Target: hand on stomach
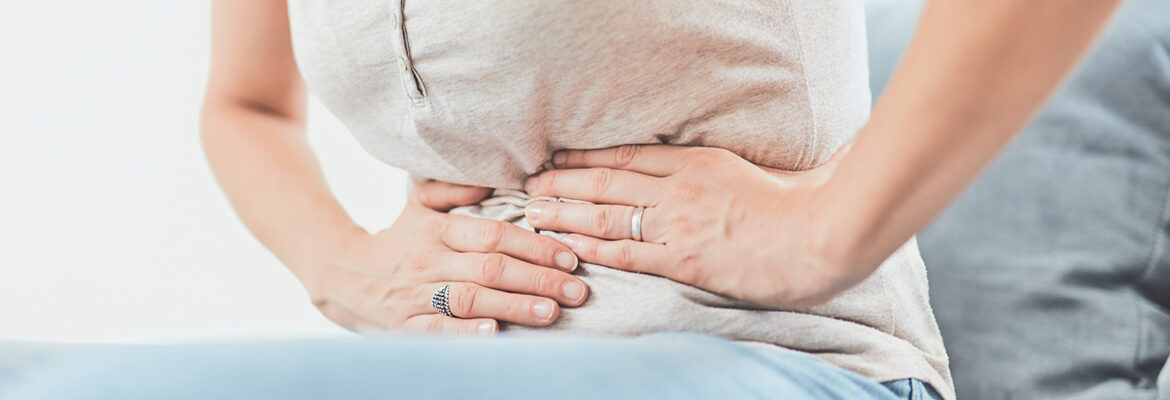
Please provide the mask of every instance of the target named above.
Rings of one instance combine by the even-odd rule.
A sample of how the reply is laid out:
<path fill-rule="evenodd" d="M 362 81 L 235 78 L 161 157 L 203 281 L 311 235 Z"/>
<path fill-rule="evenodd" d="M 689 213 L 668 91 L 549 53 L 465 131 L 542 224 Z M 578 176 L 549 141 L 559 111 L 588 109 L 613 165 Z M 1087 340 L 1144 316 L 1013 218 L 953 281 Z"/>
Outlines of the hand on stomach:
<path fill-rule="evenodd" d="M 531 326 L 551 325 L 558 318 L 561 306 L 581 305 L 589 295 L 585 282 L 569 274 L 577 267 L 577 259 L 567 247 L 555 240 L 504 222 L 479 219 L 444 213 L 448 208 L 477 202 L 490 192 L 486 189 L 440 182 L 418 184 L 412 191 L 407 205 L 392 226 L 373 235 L 363 235 L 351 248 L 347 262 L 323 267 L 314 276 L 304 279 L 314 303 L 326 317 L 348 329 L 360 332 L 396 331 L 468 334 L 496 334 L 500 322 Z M 450 317 L 440 314 L 432 304 L 432 295 L 448 283 Z"/>

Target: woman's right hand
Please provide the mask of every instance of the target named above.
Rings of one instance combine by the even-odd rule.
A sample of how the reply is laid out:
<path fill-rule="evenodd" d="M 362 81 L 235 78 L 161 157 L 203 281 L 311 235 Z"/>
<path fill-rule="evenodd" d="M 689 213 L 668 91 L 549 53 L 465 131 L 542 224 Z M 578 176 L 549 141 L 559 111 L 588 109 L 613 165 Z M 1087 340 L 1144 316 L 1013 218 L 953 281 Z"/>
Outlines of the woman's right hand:
<path fill-rule="evenodd" d="M 576 268 L 577 258 L 568 247 L 556 240 L 505 222 L 446 214 L 450 208 L 476 203 L 490 193 L 490 189 L 439 182 L 427 182 L 415 185 L 404 210 L 392 226 L 374 235 L 360 234 L 342 258 L 347 261 L 317 268 L 311 276 L 302 278 L 314 303 L 326 317 L 348 329 L 361 332 L 398 331 L 475 334 L 493 334 L 498 332 L 498 320 L 533 326 L 549 325 L 559 316 L 559 305 L 577 306 L 587 298 L 587 285 L 569 273 Z M 431 304 L 432 293 L 449 283 L 449 307 L 456 319 L 439 314 Z"/>

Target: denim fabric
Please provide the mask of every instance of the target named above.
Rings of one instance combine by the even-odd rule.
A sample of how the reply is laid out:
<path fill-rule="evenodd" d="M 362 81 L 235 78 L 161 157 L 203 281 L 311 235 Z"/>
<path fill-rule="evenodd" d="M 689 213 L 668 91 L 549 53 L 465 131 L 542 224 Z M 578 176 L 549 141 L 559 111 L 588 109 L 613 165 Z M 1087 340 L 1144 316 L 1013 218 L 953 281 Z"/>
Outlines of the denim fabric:
<path fill-rule="evenodd" d="M 445 399 L 449 398 L 564 399 L 660 398 L 681 399 L 937 399 L 919 380 L 905 379 L 881 385 L 799 353 L 773 347 L 749 346 L 714 337 L 687 333 L 660 333 L 635 338 L 552 335 L 475 338 L 398 337 L 375 340 L 344 340 L 249 344 L 223 344 L 129 348 L 59 360 L 22 373 L 4 399 L 177 399 Z"/>
<path fill-rule="evenodd" d="M 941 400 L 941 396 L 928 385 L 917 379 L 905 379 L 882 383 L 887 389 L 894 393 L 897 398 L 901 399 L 924 400 Z"/>
<path fill-rule="evenodd" d="M 1170 399 L 1170 374 L 1164 366 L 1170 353 L 1170 132 L 1170 0 L 1133 0 L 1125 2 L 1088 56 L 1020 136 L 959 199 L 918 238 L 929 273 L 932 302 L 948 352 L 959 399 Z M 875 95 L 880 92 L 914 27 L 921 1 L 875 2 L 869 10 L 872 85 Z"/>

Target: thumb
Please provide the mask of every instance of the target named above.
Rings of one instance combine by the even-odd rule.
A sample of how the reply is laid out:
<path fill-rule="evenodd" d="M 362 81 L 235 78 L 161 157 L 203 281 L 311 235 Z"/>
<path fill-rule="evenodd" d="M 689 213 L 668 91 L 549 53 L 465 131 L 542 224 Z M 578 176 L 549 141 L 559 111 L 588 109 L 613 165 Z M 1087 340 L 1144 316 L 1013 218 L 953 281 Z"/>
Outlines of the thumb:
<path fill-rule="evenodd" d="M 485 198 L 492 192 L 492 188 L 463 185 L 440 181 L 428 181 L 415 185 L 411 192 L 410 199 L 425 207 L 440 211 L 447 211 L 454 207 L 474 204 Z"/>

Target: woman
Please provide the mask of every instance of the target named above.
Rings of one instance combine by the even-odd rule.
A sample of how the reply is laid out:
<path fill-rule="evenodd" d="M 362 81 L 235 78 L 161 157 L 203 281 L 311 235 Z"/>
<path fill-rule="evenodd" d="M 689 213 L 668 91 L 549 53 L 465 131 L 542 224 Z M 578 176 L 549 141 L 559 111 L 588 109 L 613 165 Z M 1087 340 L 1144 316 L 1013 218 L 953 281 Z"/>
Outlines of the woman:
<path fill-rule="evenodd" d="M 316 305 L 335 323 L 359 331 L 470 333 L 568 331 L 578 336 L 519 336 L 493 341 L 403 338 L 319 349 L 253 346 L 247 358 L 232 351 L 169 375 L 202 376 L 213 370 L 264 370 L 273 363 L 305 366 L 301 373 L 262 372 L 259 393 L 271 395 L 301 384 L 335 395 L 467 396 L 688 397 L 771 395 L 801 398 L 954 398 L 945 353 L 927 301 L 925 273 L 912 237 L 985 166 L 1065 74 L 1116 3 L 953 1 L 928 5 L 917 38 L 870 119 L 862 5 L 853 1 L 593 2 L 515 0 L 500 2 L 404 2 L 269 0 L 215 3 L 212 75 L 204 111 L 204 145 L 217 176 L 244 222 L 303 282 Z M 332 198 L 303 139 L 304 87 L 310 88 L 374 155 L 416 176 L 408 205 L 392 227 L 372 235 L 357 227 Z M 332 383 L 321 375 L 336 372 L 370 379 Z M 581 374 L 565 377 L 546 368 L 555 362 Z M 377 386 L 384 371 L 394 371 L 392 388 Z M 626 381 L 644 377 L 653 390 Z M 305 376 L 321 362 L 333 367 Z M 704 335 L 654 334 L 669 331 L 697 332 Z"/>

